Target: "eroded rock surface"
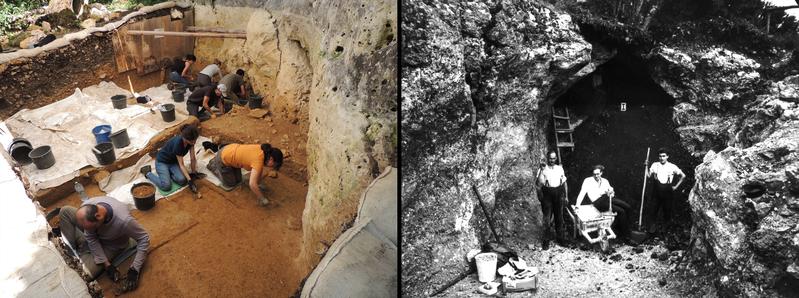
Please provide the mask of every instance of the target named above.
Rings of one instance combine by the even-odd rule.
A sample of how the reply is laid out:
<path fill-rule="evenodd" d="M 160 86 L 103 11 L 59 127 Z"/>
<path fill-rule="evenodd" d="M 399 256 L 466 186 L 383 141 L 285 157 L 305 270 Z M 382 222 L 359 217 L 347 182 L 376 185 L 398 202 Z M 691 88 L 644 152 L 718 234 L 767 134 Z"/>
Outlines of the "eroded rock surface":
<path fill-rule="evenodd" d="M 304 242 L 301 254 L 302 265 L 310 267 L 316 264 L 327 247 L 344 231 L 354 218 L 360 195 L 368 184 L 384 167 L 396 165 L 397 108 L 396 95 L 397 28 L 396 1 L 359 2 L 317 1 L 195 1 L 196 26 L 247 30 L 247 39 L 198 39 L 194 54 L 206 64 L 215 58 L 221 59 L 225 71 L 246 70 L 256 92 L 264 96 L 266 107 L 277 117 L 285 118 L 296 124 L 297 146 L 288 150 L 307 150 L 309 182 L 302 227 Z"/>
<path fill-rule="evenodd" d="M 569 16 L 534 2 L 499 1 L 490 3 L 474 1 L 441 1 L 433 3 L 409 1 L 403 3 L 402 109 L 403 113 L 402 156 L 402 292 L 411 296 L 426 296 L 467 270 L 466 252 L 493 238 L 479 200 L 481 199 L 499 237 L 510 246 L 519 248 L 538 243 L 541 230 L 540 207 L 533 187 L 534 171 L 547 145 L 543 130 L 548 119 L 540 116 L 550 107 L 563 82 L 572 81 L 582 69 L 596 67 L 591 62 L 592 45 L 583 40 Z"/>

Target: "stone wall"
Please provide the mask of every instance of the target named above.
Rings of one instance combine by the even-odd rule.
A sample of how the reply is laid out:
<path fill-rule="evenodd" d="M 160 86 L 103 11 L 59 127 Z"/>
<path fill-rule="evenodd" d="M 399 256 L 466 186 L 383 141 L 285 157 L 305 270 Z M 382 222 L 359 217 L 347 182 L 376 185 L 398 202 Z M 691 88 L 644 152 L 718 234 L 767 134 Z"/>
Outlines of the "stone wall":
<path fill-rule="evenodd" d="M 537 2 L 521 1 L 407 1 L 403 3 L 402 109 L 403 113 L 402 156 L 402 293 L 411 296 L 426 296 L 467 270 L 466 253 L 493 238 L 480 203 L 481 199 L 500 239 L 517 250 L 539 244 L 542 222 L 539 204 L 534 189 L 534 170 L 541 161 L 547 146 L 545 130 L 554 96 L 562 92 L 581 75 L 589 74 L 595 65 L 591 60 L 592 46 L 583 39 L 569 16 Z"/>
<path fill-rule="evenodd" d="M 32 58 L 17 58 L 0 65 L 0 111 L 0 118 L 5 119 L 24 108 L 37 108 L 64 98 L 72 94 L 75 88 L 84 88 L 109 79 L 116 74 L 113 49 L 110 33 L 98 35 L 91 35 L 83 39 L 77 40 L 66 46 L 44 52 Z"/>
<path fill-rule="evenodd" d="M 310 269 L 335 239 L 353 221 L 361 192 L 383 167 L 396 166 L 397 104 L 396 100 L 397 84 L 397 20 L 396 1 L 363 2 L 351 1 L 231 1 L 195 1 L 195 22 L 197 26 L 247 30 L 247 40 L 221 39 L 198 39 L 195 54 L 206 63 L 218 57 L 226 70 L 245 69 L 257 93 L 262 94 L 275 116 L 292 120 L 303 141 L 307 136 L 307 145 L 300 149 L 308 152 L 309 187 L 303 219 L 304 243 L 300 261 Z"/>

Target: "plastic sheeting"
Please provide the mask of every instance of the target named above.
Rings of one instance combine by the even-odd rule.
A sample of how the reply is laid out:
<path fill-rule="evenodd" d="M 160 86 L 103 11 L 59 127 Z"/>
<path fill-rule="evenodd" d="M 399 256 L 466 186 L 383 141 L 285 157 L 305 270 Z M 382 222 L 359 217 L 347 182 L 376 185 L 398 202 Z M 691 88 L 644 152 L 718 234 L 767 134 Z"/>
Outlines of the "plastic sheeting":
<path fill-rule="evenodd" d="M 43 214 L 26 194 L 24 186 L 10 166 L 10 158 L 3 151 L 4 158 L 0 158 L 0 190 L 3 194 L 0 204 L 0 235 L 3 241 L 2 256 L 0 260 L 0 296 L 7 297 L 90 297 L 86 284 L 76 272 L 69 268 L 53 243 L 48 240 L 48 225 Z"/>
<path fill-rule="evenodd" d="M 56 162 L 51 168 L 40 170 L 31 164 L 21 167 L 24 176 L 29 182 L 30 192 L 35 193 L 41 189 L 51 188 L 62 184 L 78 176 L 81 169 L 88 166 L 100 166 L 92 150 L 96 143 L 92 130 L 96 126 L 103 124 L 111 125 L 113 132 L 126 127 L 131 143 L 127 147 L 115 150 L 116 158 L 120 159 L 128 157 L 145 147 L 154 136 L 165 129 L 179 124 L 188 118 L 185 102 L 176 103 L 171 98 L 171 93 L 164 85 L 146 90 L 141 94 L 149 96 L 154 100 L 146 104 L 130 104 L 124 109 L 113 109 L 110 97 L 117 94 L 130 95 L 127 91 L 110 82 L 101 82 L 100 84 L 88 87 L 83 90 L 77 89 L 74 94 L 64 99 L 43 107 L 32 110 L 21 110 L 4 122 L 15 136 L 28 139 L 34 147 L 45 145 L 51 146 Z M 164 122 L 157 110 L 157 104 L 175 103 L 176 121 Z"/>
<path fill-rule="evenodd" d="M 396 297 L 398 286 L 397 268 L 398 254 L 396 243 L 397 217 L 396 209 L 397 201 L 397 179 L 396 169 L 390 167 L 370 184 L 361 200 L 358 216 L 354 225 L 340 236 L 331 246 L 325 256 L 307 279 L 302 291 L 301 297 Z"/>

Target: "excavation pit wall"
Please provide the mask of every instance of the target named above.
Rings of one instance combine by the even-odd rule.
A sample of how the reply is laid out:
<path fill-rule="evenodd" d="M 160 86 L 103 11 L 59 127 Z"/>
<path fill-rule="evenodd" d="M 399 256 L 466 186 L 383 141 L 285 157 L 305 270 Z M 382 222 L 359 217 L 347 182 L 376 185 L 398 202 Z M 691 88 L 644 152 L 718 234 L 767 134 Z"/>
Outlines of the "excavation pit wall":
<path fill-rule="evenodd" d="M 390 1 L 364 3 L 353 1 L 196 1 L 195 6 L 195 26 L 247 31 L 247 39 L 198 39 L 194 50 L 201 64 L 220 58 L 226 71 L 245 70 L 256 92 L 263 95 L 275 118 L 283 119 L 294 125 L 290 138 L 299 138 L 298 146 L 287 150 L 307 151 L 308 191 L 303 218 L 303 243 L 300 261 L 309 270 L 316 264 L 329 246 L 353 222 L 361 192 L 387 166 L 397 166 L 396 86 L 397 32 L 396 2 Z"/>

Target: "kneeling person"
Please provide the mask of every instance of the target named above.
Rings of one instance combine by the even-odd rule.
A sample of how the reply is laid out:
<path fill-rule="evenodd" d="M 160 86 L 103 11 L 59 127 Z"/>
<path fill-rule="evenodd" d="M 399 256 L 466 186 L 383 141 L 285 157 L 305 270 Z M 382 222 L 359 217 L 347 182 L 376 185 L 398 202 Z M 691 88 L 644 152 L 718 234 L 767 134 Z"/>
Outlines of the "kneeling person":
<path fill-rule="evenodd" d="M 125 291 L 134 290 L 138 285 L 139 276 L 149 248 L 149 235 L 131 215 L 127 205 L 111 197 L 105 196 L 98 196 L 85 201 L 79 209 L 69 206 L 62 207 L 59 212 L 60 221 L 59 226 L 62 233 L 72 247 L 76 250 L 92 277 L 97 277 L 104 268 L 107 275 L 115 282 L 119 280 L 119 273 L 111 261 L 126 249 L 133 244 L 131 239 L 135 240 L 137 250 L 135 258 L 128 271 L 127 276 L 122 288 Z"/>
<path fill-rule="evenodd" d="M 277 171 L 282 166 L 283 158 L 282 151 L 267 144 L 228 144 L 219 149 L 216 155 L 209 163 L 207 167 L 212 173 L 220 179 L 225 186 L 232 187 L 237 185 L 242 182 L 242 177 L 241 168 L 246 169 L 250 171 L 249 186 L 252 192 L 256 194 L 259 204 L 263 206 L 270 202 L 265 197 L 260 189 L 258 182 L 267 174 L 264 170 L 264 166 L 272 168 Z"/>

